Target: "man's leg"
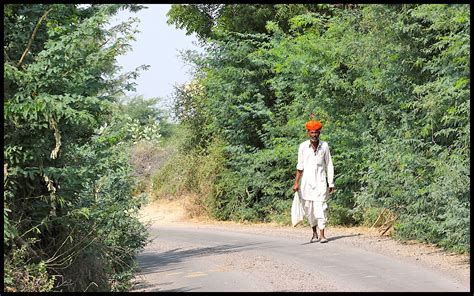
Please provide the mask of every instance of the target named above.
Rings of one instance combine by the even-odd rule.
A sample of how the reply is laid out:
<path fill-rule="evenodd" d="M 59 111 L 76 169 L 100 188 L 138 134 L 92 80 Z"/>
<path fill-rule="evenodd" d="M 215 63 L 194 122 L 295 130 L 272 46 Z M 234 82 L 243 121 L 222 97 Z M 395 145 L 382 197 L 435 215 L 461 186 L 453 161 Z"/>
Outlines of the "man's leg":
<path fill-rule="evenodd" d="M 310 243 L 318 242 L 319 241 L 317 229 L 317 228 L 316 224 L 315 226 L 312 226 L 313 233 L 312 237 L 310 241 Z"/>
<path fill-rule="evenodd" d="M 327 242 L 327 240 L 324 233 L 326 221 L 326 219 L 318 219 L 319 233 L 319 240 L 322 244 L 323 243 Z"/>
<path fill-rule="evenodd" d="M 316 225 L 312 227 L 313 233 L 313 237 L 311 238 L 315 239 L 318 239 L 317 227 Z"/>
<path fill-rule="evenodd" d="M 309 223 L 312 228 L 313 232 L 313 235 L 310 241 L 310 243 L 316 242 L 320 240 L 318 239 L 317 226 L 317 219 L 315 218 L 314 211 L 314 206 L 313 201 L 305 201 L 304 210 L 306 217 L 307 215 L 308 221 Z"/>

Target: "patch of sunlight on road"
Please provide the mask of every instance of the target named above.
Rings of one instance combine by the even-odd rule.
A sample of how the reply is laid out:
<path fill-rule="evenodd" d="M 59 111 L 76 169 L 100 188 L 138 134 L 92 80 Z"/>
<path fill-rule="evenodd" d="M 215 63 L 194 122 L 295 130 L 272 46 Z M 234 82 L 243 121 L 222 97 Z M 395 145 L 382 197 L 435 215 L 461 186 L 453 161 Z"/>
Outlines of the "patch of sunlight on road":
<path fill-rule="evenodd" d="M 220 267 L 212 269 L 208 270 L 211 272 L 227 272 L 231 271 L 231 268 L 229 267 Z"/>
<path fill-rule="evenodd" d="M 188 273 L 188 274 L 184 276 L 187 277 L 193 277 L 206 276 L 209 274 L 202 272 L 190 272 L 192 273 Z"/>
<path fill-rule="evenodd" d="M 169 276 L 178 275 L 184 273 L 182 272 L 171 272 L 173 273 L 168 273 L 165 275 Z"/>

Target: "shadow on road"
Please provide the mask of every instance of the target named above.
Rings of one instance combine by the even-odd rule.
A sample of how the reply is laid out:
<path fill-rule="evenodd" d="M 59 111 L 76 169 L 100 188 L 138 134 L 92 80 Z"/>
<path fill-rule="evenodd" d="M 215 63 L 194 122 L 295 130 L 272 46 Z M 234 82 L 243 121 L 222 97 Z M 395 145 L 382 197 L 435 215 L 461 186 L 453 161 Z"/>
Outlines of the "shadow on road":
<path fill-rule="evenodd" d="M 140 274 L 146 274 L 154 272 L 171 264 L 177 263 L 191 257 L 199 257 L 213 255 L 217 255 L 226 253 L 237 252 L 257 246 L 263 243 L 255 243 L 253 244 L 246 244 L 238 245 L 232 244 L 220 245 L 211 247 L 197 248 L 182 250 L 182 248 L 177 248 L 162 252 L 148 252 L 142 253 L 136 257 L 140 267 Z"/>
<path fill-rule="evenodd" d="M 359 236 L 362 234 L 353 234 L 349 235 L 342 235 L 330 237 L 326 238 L 329 240 L 327 241 L 332 241 L 337 240 L 343 238 L 350 237 Z"/>
<path fill-rule="evenodd" d="M 360 236 L 362 234 L 353 234 L 351 235 L 342 235 L 330 237 L 326 238 L 328 239 L 328 242 L 336 240 L 343 238 L 356 236 Z M 302 243 L 301 245 L 313 244 L 310 242 L 305 242 L 307 243 Z"/>
<path fill-rule="evenodd" d="M 132 292 L 187 292 L 199 289 L 197 288 L 192 288 L 184 287 L 171 289 L 167 289 L 162 287 L 173 283 L 169 282 L 163 283 L 160 283 L 158 287 L 158 285 L 153 285 L 147 284 L 142 281 L 141 282 L 135 283 Z"/>

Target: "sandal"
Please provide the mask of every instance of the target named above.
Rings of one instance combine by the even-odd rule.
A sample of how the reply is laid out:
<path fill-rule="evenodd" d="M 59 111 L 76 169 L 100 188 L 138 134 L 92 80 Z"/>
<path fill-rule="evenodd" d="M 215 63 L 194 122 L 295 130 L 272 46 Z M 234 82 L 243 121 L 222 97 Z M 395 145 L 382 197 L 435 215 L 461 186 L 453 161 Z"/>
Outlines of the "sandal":
<path fill-rule="evenodd" d="M 320 240 L 320 243 L 327 243 L 328 241 L 328 239 L 324 238 Z"/>

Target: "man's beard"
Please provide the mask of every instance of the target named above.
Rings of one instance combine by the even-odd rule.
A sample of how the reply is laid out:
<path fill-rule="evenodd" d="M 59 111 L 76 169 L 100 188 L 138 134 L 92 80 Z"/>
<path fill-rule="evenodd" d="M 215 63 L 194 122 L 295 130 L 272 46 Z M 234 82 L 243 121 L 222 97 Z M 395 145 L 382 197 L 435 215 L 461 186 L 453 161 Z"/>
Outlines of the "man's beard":
<path fill-rule="evenodd" d="M 319 139 L 319 137 L 310 137 L 310 140 L 313 142 L 317 142 Z"/>

